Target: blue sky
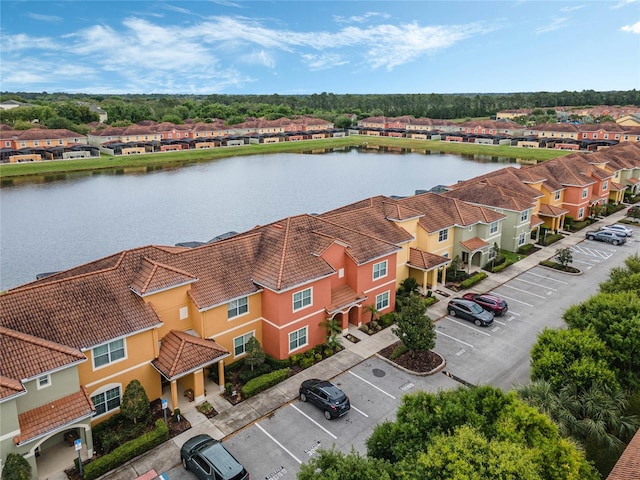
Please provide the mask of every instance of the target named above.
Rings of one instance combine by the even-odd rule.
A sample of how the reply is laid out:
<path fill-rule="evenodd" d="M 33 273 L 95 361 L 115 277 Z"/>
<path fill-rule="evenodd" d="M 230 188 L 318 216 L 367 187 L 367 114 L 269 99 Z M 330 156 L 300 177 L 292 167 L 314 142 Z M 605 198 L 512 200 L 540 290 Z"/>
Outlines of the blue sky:
<path fill-rule="evenodd" d="M 252 1 L 230 0 L 172 1 L 23 1 L 4 0 L 0 1 L 0 91 L 89 93 L 94 94 L 142 93 L 177 94 L 309 94 L 326 92 L 338 94 L 443 93 L 609 90 L 640 89 L 640 0 L 574 1 L 549 0 L 491 1 L 343 1 Z"/>

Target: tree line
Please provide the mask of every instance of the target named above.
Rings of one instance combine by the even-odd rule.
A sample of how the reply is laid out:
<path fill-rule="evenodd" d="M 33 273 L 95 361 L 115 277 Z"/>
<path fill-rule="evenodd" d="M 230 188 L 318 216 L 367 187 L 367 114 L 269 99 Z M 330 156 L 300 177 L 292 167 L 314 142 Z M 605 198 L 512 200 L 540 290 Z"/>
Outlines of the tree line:
<path fill-rule="evenodd" d="M 503 110 L 522 109 L 552 109 L 565 106 L 587 107 L 600 105 L 619 106 L 633 105 L 640 106 L 640 91 L 635 90 L 598 92 L 593 90 L 574 91 L 479 94 L 336 94 L 324 92 L 310 95 L 220 95 L 170 95 L 154 94 L 92 95 L 88 94 L 3 92 L 0 96 L 0 101 L 15 100 L 32 106 L 0 111 L 0 122 L 23 129 L 34 120 L 50 128 L 68 128 L 75 131 L 88 123 L 98 122 L 98 115 L 80 101 L 103 108 L 109 114 L 107 123 L 114 126 L 131 124 L 146 120 L 182 123 L 186 120 L 203 121 L 222 119 L 229 125 L 241 123 L 248 117 L 274 119 L 299 115 L 310 115 L 334 122 L 339 126 L 348 126 L 352 121 L 352 115 L 359 119 L 375 116 L 397 117 L 407 115 L 418 118 L 455 119 L 490 117 Z"/>

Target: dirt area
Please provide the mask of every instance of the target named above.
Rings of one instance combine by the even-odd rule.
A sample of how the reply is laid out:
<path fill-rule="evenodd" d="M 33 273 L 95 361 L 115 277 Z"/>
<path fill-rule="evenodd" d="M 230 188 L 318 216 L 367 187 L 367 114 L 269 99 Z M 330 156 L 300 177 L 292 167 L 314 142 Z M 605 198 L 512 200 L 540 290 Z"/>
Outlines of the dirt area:
<path fill-rule="evenodd" d="M 439 355 L 432 351 L 411 352 L 407 352 L 392 360 L 391 356 L 394 351 L 402 342 L 399 341 L 379 351 L 379 354 L 402 367 L 414 372 L 423 373 L 430 372 L 441 364 L 442 359 Z"/>

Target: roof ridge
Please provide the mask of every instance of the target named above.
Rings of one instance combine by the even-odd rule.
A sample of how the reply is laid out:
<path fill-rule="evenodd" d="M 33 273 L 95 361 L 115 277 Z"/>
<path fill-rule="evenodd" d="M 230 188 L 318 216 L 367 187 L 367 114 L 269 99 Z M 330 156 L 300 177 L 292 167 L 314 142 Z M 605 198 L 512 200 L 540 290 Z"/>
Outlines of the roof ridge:
<path fill-rule="evenodd" d="M 81 351 L 72 347 L 38 337 L 2 326 L 0 326 L 0 334 L 12 337 L 20 340 L 26 342 L 53 350 L 80 358 L 85 359 L 86 357 Z"/>

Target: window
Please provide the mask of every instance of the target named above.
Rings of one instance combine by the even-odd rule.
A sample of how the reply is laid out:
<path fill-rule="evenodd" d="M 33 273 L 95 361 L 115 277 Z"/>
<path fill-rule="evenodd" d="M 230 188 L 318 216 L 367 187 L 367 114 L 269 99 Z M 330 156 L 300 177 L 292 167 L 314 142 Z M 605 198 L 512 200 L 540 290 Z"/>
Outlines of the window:
<path fill-rule="evenodd" d="M 583 189 L 582 193 L 582 197 L 583 199 L 587 197 L 588 195 L 588 189 Z"/>
<path fill-rule="evenodd" d="M 308 306 L 312 304 L 312 290 L 313 289 L 309 288 L 302 291 L 293 294 L 293 310 L 296 311 Z"/>
<path fill-rule="evenodd" d="M 526 222 L 529 218 L 529 210 L 527 210 L 521 212 L 520 222 Z"/>
<path fill-rule="evenodd" d="M 593 135 L 593 139 L 597 139 L 598 135 L 599 134 L 595 133 Z"/>
<path fill-rule="evenodd" d="M 289 350 L 290 352 L 297 349 L 301 348 L 307 344 L 307 327 L 303 327 L 302 329 L 289 333 Z"/>
<path fill-rule="evenodd" d="M 605 180 L 603 183 L 602 188 L 603 191 L 606 191 L 608 188 L 608 181 Z"/>
<path fill-rule="evenodd" d="M 344 276 L 344 268 L 340 268 L 338 271 L 338 278 L 343 278 Z"/>
<path fill-rule="evenodd" d="M 580 208 L 578 212 L 578 219 L 580 220 L 584 218 L 584 208 Z"/>
<path fill-rule="evenodd" d="M 37 378 L 37 388 L 38 390 L 44 388 L 45 388 L 51 385 L 51 379 L 50 375 L 44 375 Z"/>
<path fill-rule="evenodd" d="M 556 191 L 554 197 L 555 200 L 560 200 L 561 194 L 561 192 L 560 191 Z"/>
<path fill-rule="evenodd" d="M 254 336 L 254 332 L 250 332 L 250 333 L 234 338 L 234 356 L 242 355 L 246 353 L 246 346 L 250 338 Z"/>
<path fill-rule="evenodd" d="M 492 222 L 490 225 L 489 229 L 489 233 L 492 234 L 496 233 L 498 230 L 498 222 Z"/>
<path fill-rule="evenodd" d="M 35 147 L 39 146 L 39 141 L 35 140 L 37 141 L 34 141 L 34 146 L 37 146 Z"/>
<path fill-rule="evenodd" d="M 100 415 L 120 407 L 120 386 L 116 387 L 91 397 L 91 399 L 94 405 L 96 410 L 95 415 Z"/>
<path fill-rule="evenodd" d="M 382 310 L 388 307 L 389 305 L 389 293 L 388 291 L 383 293 L 376 296 L 376 309 L 378 310 Z"/>
<path fill-rule="evenodd" d="M 94 368 L 98 368 L 121 359 L 125 357 L 125 349 L 124 340 L 120 339 L 94 348 L 93 353 Z"/>
<path fill-rule="evenodd" d="M 180 320 L 182 320 L 187 319 L 189 314 L 188 310 L 188 306 L 184 306 L 179 309 L 179 316 Z"/>
<path fill-rule="evenodd" d="M 522 246 L 525 242 L 526 241 L 526 237 L 524 233 L 523 233 L 518 236 L 518 241 L 517 245 L 519 246 Z"/>
<path fill-rule="evenodd" d="M 375 280 L 379 278 L 384 277 L 387 275 L 387 262 L 386 260 L 384 261 L 373 265 L 373 279 Z"/>
<path fill-rule="evenodd" d="M 443 242 L 447 240 L 448 238 L 448 229 L 442 229 L 444 230 L 440 230 L 438 234 L 439 236 L 438 240 L 439 242 Z"/>
<path fill-rule="evenodd" d="M 248 312 L 248 297 L 244 297 L 236 300 L 234 300 L 228 303 L 228 318 L 230 319 L 244 314 Z"/>

